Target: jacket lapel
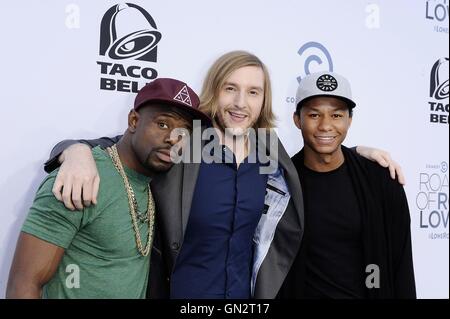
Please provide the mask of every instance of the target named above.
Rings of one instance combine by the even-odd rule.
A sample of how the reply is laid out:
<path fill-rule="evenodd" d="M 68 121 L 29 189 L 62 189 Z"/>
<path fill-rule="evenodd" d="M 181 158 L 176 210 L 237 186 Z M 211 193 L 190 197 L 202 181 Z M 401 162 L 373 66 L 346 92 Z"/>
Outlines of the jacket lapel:
<path fill-rule="evenodd" d="M 279 164 L 284 170 L 284 175 L 289 188 L 293 204 L 297 212 L 301 228 L 303 228 L 304 222 L 304 208 L 302 190 L 298 174 L 296 169 L 292 161 L 279 140 L 279 147 L 278 151 L 279 157 Z"/>
<path fill-rule="evenodd" d="M 181 216 L 182 198 L 179 186 L 181 184 L 183 176 L 183 164 L 176 164 L 166 173 L 156 177 L 152 180 L 151 185 L 152 193 L 154 197 L 156 206 L 156 216 L 157 226 L 161 232 L 163 243 L 169 247 L 173 243 L 181 241 L 182 231 L 182 221 Z"/>
<path fill-rule="evenodd" d="M 304 227 L 304 214 L 302 190 L 297 172 L 289 156 L 277 137 L 275 142 L 266 140 L 266 146 L 276 142 L 278 147 L 277 158 L 271 156 L 273 160 L 277 160 L 279 165 L 283 168 L 283 172 L 288 186 L 291 197 L 290 202 L 287 208 L 278 224 L 271 244 L 268 252 L 258 272 L 254 295 L 255 298 L 271 299 L 276 297 L 298 252 L 303 235 Z"/>
<path fill-rule="evenodd" d="M 162 244 L 164 248 L 169 268 L 169 274 L 173 267 L 184 238 L 184 235 L 187 225 L 197 178 L 199 173 L 200 163 L 193 163 L 193 157 L 185 163 L 175 164 L 169 171 L 154 178 L 151 183 L 151 187 L 156 206 L 156 216 L 157 226 L 161 234 Z M 191 151 L 193 141 L 191 139 Z M 201 146 L 205 143 L 202 141 Z"/>
<path fill-rule="evenodd" d="M 200 167 L 200 163 L 189 163 L 182 166 L 184 166 L 182 190 L 182 202 L 181 206 L 182 224 L 182 236 L 184 239 L 184 236 L 192 204 L 192 200 L 195 189 L 197 179 Z"/>
<path fill-rule="evenodd" d="M 266 150 L 270 150 L 270 157 L 273 161 L 277 161 L 279 166 L 283 168 L 283 172 L 289 189 L 292 201 L 297 212 L 298 220 L 302 228 L 304 223 L 303 199 L 301 186 L 297 171 L 292 161 L 278 137 L 273 130 L 274 138 L 270 138 L 267 136 L 263 139 L 258 139 L 259 143 L 263 143 Z M 272 153 L 272 149 L 269 144 L 277 143 L 277 153 L 275 157 Z"/>

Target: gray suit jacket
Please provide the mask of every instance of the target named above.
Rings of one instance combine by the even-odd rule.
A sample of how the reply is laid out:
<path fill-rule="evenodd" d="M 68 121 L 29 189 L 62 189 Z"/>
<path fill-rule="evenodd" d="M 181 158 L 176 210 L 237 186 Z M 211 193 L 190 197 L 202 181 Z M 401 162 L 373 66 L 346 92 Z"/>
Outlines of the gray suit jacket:
<path fill-rule="evenodd" d="M 156 225 L 157 229 L 154 246 L 152 253 L 149 289 L 148 297 L 159 298 L 168 297 L 168 290 L 172 271 L 182 244 L 190 212 L 192 201 L 200 166 L 198 163 L 181 163 L 174 165 L 168 172 L 153 178 L 151 188 L 156 203 L 157 213 Z M 254 298 L 272 299 L 276 297 L 296 256 L 300 246 L 304 229 L 304 216 L 302 192 L 298 174 L 289 156 L 278 138 L 278 164 L 283 168 L 284 174 L 291 196 L 288 206 L 278 224 L 268 252 L 258 272 L 254 293 Z M 46 171 L 51 171 L 57 165 L 55 161 L 58 155 L 67 147 L 74 143 L 82 142 L 92 146 L 108 147 L 118 141 L 120 136 L 113 138 L 101 138 L 97 140 L 66 140 L 56 145 L 51 154 L 51 159 L 47 162 L 45 167 Z"/>

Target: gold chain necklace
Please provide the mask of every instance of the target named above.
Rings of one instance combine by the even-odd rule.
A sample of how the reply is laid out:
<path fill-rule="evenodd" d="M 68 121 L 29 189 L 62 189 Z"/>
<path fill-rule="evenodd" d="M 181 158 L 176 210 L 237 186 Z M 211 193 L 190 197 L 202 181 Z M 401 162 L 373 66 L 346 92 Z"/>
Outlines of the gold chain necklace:
<path fill-rule="evenodd" d="M 118 172 L 121 176 L 124 182 L 126 193 L 127 191 L 128 200 L 132 222 L 133 228 L 134 229 L 137 247 L 142 256 L 148 256 L 151 249 L 153 237 L 154 220 L 155 214 L 155 207 L 153 198 L 150 189 L 150 185 L 148 185 L 148 204 L 147 211 L 144 218 L 141 218 L 143 214 L 139 214 L 138 210 L 137 201 L 133 190 L 129 182 L 122 165 L 120 158 L 118 154 L 116 145 L 107 148 L 108 153 L 111 158 L 114 165 Z M 144 248 L 142 244 L 141 236 L 138 224 L 138 219 L 142 222 L 148 222 L 148 236 L 147 243 Z"/>

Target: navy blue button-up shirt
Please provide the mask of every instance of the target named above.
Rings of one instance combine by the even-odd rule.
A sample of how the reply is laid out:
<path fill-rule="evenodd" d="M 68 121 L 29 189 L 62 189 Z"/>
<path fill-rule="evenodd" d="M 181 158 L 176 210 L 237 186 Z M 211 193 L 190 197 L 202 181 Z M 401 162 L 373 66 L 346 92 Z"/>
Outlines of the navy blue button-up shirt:
<path fill-rule="evenodd" d="M 264 208 L 264 202 L 267 180 L 267 175 L 259 173 L 260 164 L 250 163 L 246 159 L 237 167 L 235 159 L 230 150 L 224 147 L 224 156 L 232 157 L 232 163 L 201 163 L 183 244 L 177 259 L 171 281 L 171 298 L 250 298 L 250 285 L 253 257 L 253 236 Z"/>

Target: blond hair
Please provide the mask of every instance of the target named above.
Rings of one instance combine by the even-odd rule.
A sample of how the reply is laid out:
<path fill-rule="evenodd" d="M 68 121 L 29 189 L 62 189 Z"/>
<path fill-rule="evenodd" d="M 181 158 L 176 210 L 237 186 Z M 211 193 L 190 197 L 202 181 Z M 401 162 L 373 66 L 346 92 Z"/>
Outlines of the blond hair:
<path fill-rule="evenodd" d="M 251 53 L 244 51 L 233 51 L 223 55 L 215 61 L 210 68 L 204 81 L 200 98 L 200 110 L 207 114 L 213 119 L 214 119 L 218 111 L 218 105 L 217 101 L 221 90 L 226 80 L 234 71 L 243 67 L 250 66 L 260 67 L 263 71 L 265 80 L 264 89 L 264 97 L 263 104 L 259 118 L 255 123 L 254 128 L 270 128 L 274 127 L 276 118 L 272 110 L 272 95 L 270 79 L 268 71 L 266 67 L 260 59 Z"/>

